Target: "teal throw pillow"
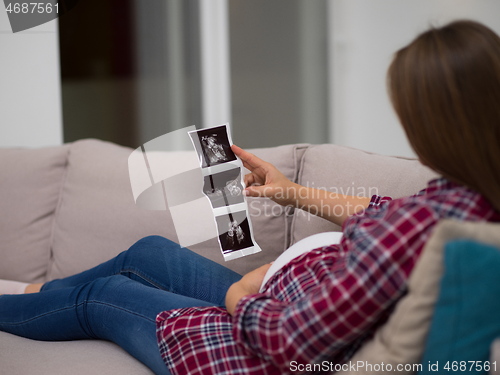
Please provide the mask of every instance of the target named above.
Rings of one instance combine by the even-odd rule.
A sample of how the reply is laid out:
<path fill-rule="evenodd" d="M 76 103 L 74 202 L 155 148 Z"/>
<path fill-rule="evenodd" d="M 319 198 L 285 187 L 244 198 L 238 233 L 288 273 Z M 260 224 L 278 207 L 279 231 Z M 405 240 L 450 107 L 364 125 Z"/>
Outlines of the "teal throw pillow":
<path fill-rule="evenodd" d="M 423 358 L 421 363 L 422 367 L 420 374 L 447 374 L 451 373 L 470 374 L 486 374 L 490 371 L 500 367 L 500 363 L 489 363 L 490 347 L 494 339 L 500 336 L 500 250 L 492 246 L 486 245 L 470 240 L 456 240 L 450 242 L 445 246 L 444 267 L 444 273 L 441 283 L 439 295 L 432 320 Z"/>

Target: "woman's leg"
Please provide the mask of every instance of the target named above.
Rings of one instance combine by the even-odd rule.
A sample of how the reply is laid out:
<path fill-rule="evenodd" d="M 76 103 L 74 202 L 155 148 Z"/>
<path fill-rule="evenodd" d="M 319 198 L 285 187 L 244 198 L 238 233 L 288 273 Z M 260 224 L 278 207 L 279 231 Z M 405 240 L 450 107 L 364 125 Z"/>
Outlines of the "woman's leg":
<path fill-rule="evenodd" d="M 128 250 L 123 252 L 116 257 L 100 265 L 82 273 L 62 279 L 52 281 L 47 283 L 42 287 L 42 292 L 67 287 L 76 286 L 103 277 L 114 275 L 122 275 L 146 285 L 201 300 L 207 301 L 216 305 L 224 305 L 225 291 L 233 283 L 239 280 L 241 276 L 233 271 L 199 255 L 169 240 L 159 236 L 149 236 L 138 241 Z"/>
<path fill-rule="evenodd" d="M 197 306 L 208 306 L 212 304 L 146 286 L 121 275 L 117 275 L 95 280 L 79 286 L 46 291 L 41 293 L 22 295 L 8 295 L 0 296 L 0 330 L 28 338 L 45 341 L 87 339 L 101 339 L 114 342 L 149 367 L 157 374 L 169 374 L 158 350 L 156 334 L 156 315 L 162 311 L 178 308 Z"/>

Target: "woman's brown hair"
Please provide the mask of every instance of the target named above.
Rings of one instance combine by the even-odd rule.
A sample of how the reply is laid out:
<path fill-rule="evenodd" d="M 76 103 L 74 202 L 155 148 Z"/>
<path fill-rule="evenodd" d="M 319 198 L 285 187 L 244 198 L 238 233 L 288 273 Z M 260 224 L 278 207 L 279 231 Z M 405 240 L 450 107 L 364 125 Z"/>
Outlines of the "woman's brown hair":
<path fill-rule="evenodd" d="M 414 41 L 396 53 L 388 72 L 388 88 L 393 105 L 411 145 L 422 162 L 445 177 L 474 189 L 487 198 L 497 210 L 500 210 L 500 37 L 482 24 L 472 21 L 457 21 L 439 28 L 432 28 L 418 36 Z"/>

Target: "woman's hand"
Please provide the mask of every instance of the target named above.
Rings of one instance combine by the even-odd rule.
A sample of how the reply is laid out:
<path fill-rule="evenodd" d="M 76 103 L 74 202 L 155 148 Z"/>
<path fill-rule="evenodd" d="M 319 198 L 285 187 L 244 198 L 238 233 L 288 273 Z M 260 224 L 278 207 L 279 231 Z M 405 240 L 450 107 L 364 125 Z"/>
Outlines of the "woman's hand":
<path fill-rule="evenodd" d="M 246 274 L 237 282 L 231 285 L 226 294 L 226 308 L 229 313 L 233 315 L 237 304 L 244 296 L 258 293 L 265 275 L 271 264 L 266 264 Z"/>
<path fill-rule="evenodd" d="M 244 166 L 252 172 L 244 177 L 244 181 L 247 186 L 244 191 L 246 195 L 256 197 L 267 197 L 284 206 L 292 206 L 304 210 L 328 220 L 340 226 L 342 226 L 346 218 L 362 210 L 367 207 L 370 201 L 370 197 L 349 196 L 325 190 L 302 186 L 289 180 L 273 165 L 238 147 L 233 145 L 232 150 L 243 162 Z"/>
<path fill-rule="evenodd" d="M 294 198 L 296 190 L 299 186 L 288 179 L 273 165 L 244 150 L 237 146 L 233 145 L 232 148 L 233 152 L 242 160 L 243 164 L 251 173 L 245 175 L 244 180 L 246 187 L 244 192 L 246 196 L 259 197 L 267 197 L 282 205 L 291 205 L 295 204 Z"/>

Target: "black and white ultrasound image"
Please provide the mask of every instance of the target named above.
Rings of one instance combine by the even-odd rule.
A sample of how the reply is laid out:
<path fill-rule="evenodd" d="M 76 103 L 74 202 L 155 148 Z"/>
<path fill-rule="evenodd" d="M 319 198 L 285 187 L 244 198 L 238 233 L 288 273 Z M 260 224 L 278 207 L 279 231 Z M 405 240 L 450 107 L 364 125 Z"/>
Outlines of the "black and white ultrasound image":
<path fill-rule="evenodd" d="M 216 220 L 219 233 L 219 240 L 224 254 L 225 253 L 250 247 L 254 245 L 251 238 L 248 220 L 246 217 L 246 211 L 242 211 L 233 213 L 216 217 Z"/>
<path fill-rule="evenodd" d="M 230 170 L 210 175 L 204 177 L 204 186 L 203 188 L 204 194 L 208 196 L 213 208 L 227 206 L 244 202 L 243 187 L 241 183 L 240 168 L 235 168 Z"/>
<path fill-rule="evenodd" d="M 204 130 L 200 130 L 196 132 L 199 139 L 201 150 L 197 150 L 201 155 L 202 163 L 202 167 L 208 167 L 227 162 L 236 160 L 236 157 L 230 147 L 230 143 L 228 137 L 225 126 L 221 126 Z"/>

